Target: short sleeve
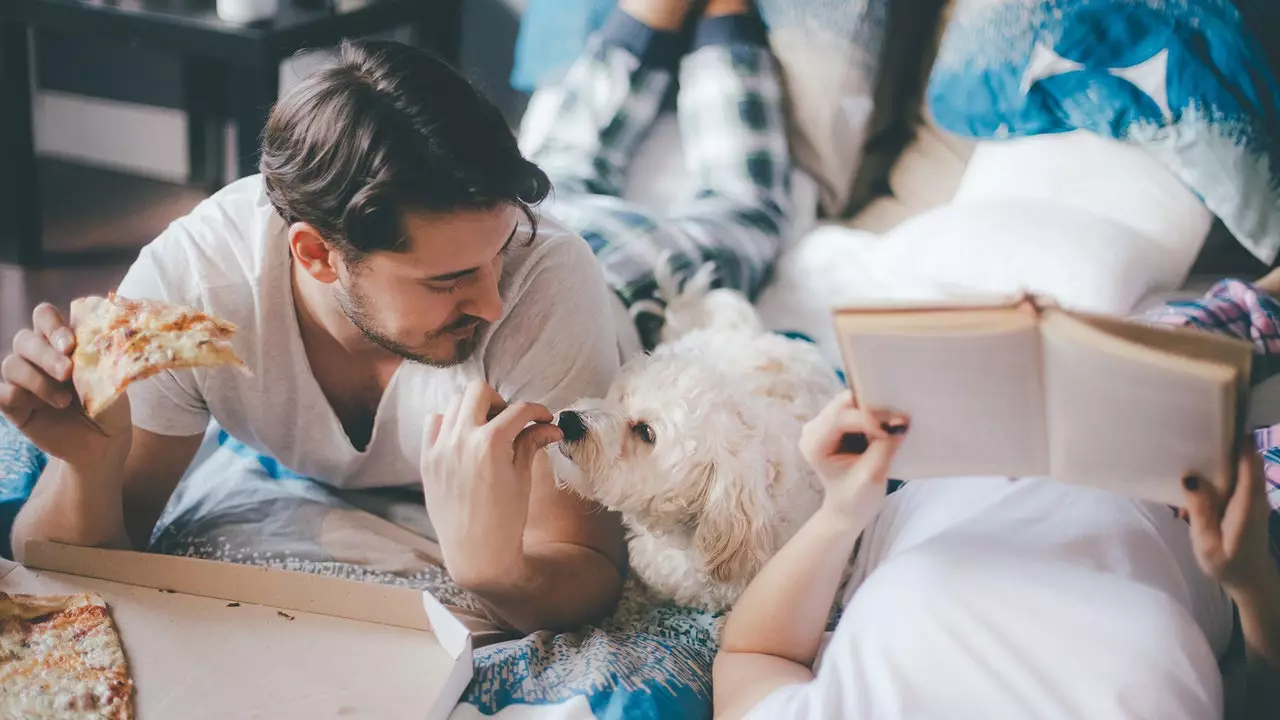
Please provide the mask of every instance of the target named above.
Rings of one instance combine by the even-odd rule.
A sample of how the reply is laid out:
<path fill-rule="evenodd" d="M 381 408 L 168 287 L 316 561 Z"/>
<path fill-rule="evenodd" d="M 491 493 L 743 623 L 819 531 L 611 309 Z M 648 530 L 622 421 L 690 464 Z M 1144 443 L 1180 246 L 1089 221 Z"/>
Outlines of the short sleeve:
<path fill-rule="evenodd" d="M 554 413 L 585 397 L 604 397 L 621 364 L 615 315 L 610 304 L 619 302 L 607 286 L 588 244 L 580 238 L 557 228 L 548 230 L 555 235 L 529 251 L 533 254 L 516 283 L 516 293 L 510 301 L 511 310 L 496 329 L 485 352 L 486 378 L 503 397 L 543 404 Z"/>
<path fill-rule="evenodd" d="M 211 418 L 194 373 L 188 370 L 162 372 L 155 376 L 131 384 L 127 391 L 131 407 L 133 426 L 152 433 L 167 436 L 190 436 L 204 433 Z M 126 298 L 143 299 L 198 306 L 198 289 L 186 264 L 186 253 L 182 243 L 186 232 L 179 223 L 175 223 L 156 240 L 144 248 L 117 289 L 119 295 Z"/>
<path fill-rule="evenodd" d="M 745 716 L 745 720 L 801 720 L 810 718 L 827 717 L 817 713 L 818 709 L 812 701 L 813 689 L 810 684 L 787 685 L 776 690 L 757 703 Z"/>

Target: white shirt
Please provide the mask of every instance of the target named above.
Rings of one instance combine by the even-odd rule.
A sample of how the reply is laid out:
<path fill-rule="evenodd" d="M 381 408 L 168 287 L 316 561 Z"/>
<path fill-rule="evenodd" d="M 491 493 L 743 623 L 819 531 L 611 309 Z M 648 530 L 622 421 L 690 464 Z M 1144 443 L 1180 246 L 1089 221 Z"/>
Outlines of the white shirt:
<path fill-rule="evenodd" d="M 853 720 L 1083 720 L 1221 720 L 1222 680 L 1217 661 L 1227 647 L 1232 631 L 1232 606 L 1219 586 L 1201 574 L 1194 560 L 1187 527 L 1169 508 L 1044 479 L 957 478 L 913 482 L 898 491 L 862 538 L 842 618 L 823 651 L 812 683 L 780 688 L 751 710 L 751 719 L 838 718 Z"/>
<path fill-rule="evenodd" d="M 187 436 L 204 433 L 212 420 L 237 439 L 299 473 L 342 489 L 419 484 L 419 461 L 424 420 L 429 414 L 446 410 L 448 401 L 473 379 L 484 378 L 505 398 L 539 402 L 554 412 L 583 397 L 603 396 L 620 366 L 616 296 L 608 290 L 587 242 L 543 216 L 537 238 L 526 247 L 511 247 L 498 285 L 505 309 L 469 360 L 446 369 L 404 361 L 390 382 L 377 409 L 372 435 L 364 451 L 356 451 L 310 370 L 295 312 L 286 224 L 267 200 L 260 175 L 231 184 L 174 223 L 143 251 L 118 289 L 120 296 L 187 304 L 231 321 L 239 328 L 233 344 L 253 376 L 226 369 L 169 371 L 129 388 L 134 426 L 160 435 Z"/>

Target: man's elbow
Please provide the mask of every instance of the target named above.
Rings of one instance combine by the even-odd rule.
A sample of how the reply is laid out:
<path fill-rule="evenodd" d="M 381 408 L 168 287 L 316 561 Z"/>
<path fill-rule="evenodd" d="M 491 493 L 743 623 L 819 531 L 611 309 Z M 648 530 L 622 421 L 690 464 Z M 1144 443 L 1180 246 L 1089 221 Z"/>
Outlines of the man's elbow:
<path fill-rule="evenodd" d="M 624 585 L 624 575 L 614 564 L 602 556 L 597 556 L 598 562 L 591 562 L 581 581 L 573 583 L 565 590 L 573 595 L 567 601 L 547 603 L 542 617 L 533 619 L 528 623 L 529 627 L 520 629 L 525 632 L 534 632 L 540 630 L 549 630 L 557 632 L 570 632 L 588 625 L 597 624 L 614 613 L 620 601 Z"/>
<path fill-rule="evenodd" d="M 616 611 L 622 595 L 625 579 L 624 572 L 611 562 L 600 562 L 600 567 L 593 575 L 594 589 L 589 594 L 592 598 L 592 602 L 584 603 L 581 616 L 573 626 L 565 629 L 575 629 L 584 625 L 597 623 L 611 615 Z"/>
<path fill-rule="evenodd" d="M 580 548 L 568 555 L 562 546 L 548 556 L 530 558 L 529 576 L 515 587 L 472 587 L 459 583 L 464 588 L 486 601 L 504 625 L 525 634 L 541 631 L 570 632 L 603 620 L 616 611 L 624 586 L 624 574 L 613 560 L 598 552 Z"/>
<path fill-rule="evenodd" d="M 121 530 L 110 532 L 105 530 L 91 531 L 84 528 L 72 528 L 49 522 L 47 518 L 30 506 L 30 501 L 16 516 L 8 538 L 12 558 L 19 563 L 24 563 L 27 544 L 32 541 L 42 541 L 87 547 L 98 547 L 114 549 L 134 549 L 127 535 Z"/>

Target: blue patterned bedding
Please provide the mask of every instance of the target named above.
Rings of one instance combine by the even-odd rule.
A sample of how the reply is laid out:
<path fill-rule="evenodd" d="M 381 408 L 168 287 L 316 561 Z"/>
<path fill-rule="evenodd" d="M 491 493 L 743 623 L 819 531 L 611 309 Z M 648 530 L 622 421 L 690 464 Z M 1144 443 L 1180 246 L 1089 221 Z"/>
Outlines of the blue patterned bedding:
<path fill-rule="evenodd" d="M 1267 50 L 1280 30 L 1280 4 L 1274 0 L 957 0 L 927 88 L 931 111 L 941 128 L 984 141 L 1083 130 L 1134 144 L 1159 161 L 1204 201 L 1242 244 L 1268 265 L 1280 254 L 1280 89 L 1278 57 Z"/>
<path fill-rule="evenodd" d="M 420 494 L 398 489 L 341 493 L 302 478 L 221 433 L 210 432 L 192 471 L 186 475 L 158 524 L 150 549 L 172 554 L 259 565 L 427 590 L 451 606 L 478 607 L 431 561 L 430 526 Z M 453 717 L 458 720 L 496 715 L 503 718 L 702 718 L 711 716 L 710 685 L 717 629 L 715 616 L 654 601 L 639 584 L 629 583 L 617 612 L 599 626 L 566 634 L 544 633 L 476 650 L 476 676 Z M 44 458 L 0 418 L 0 512 L 15 511 L 43 466 Z"/>

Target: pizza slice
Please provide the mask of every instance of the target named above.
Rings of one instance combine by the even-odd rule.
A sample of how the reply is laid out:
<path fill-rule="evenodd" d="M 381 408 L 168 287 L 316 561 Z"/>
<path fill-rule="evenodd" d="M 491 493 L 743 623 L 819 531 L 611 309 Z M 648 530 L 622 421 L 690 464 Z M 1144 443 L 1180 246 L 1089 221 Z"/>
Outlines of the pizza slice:
<path fill-rule="evenodd" d="M 61 718 L 127 720 L 133 717 L 132 697 L 133 687 L 120 638 L 103 600 L 95 595 L 48 596 L 12 595 L 0 592 L 0 690 L 0 718 L 20 718 L 38 720 Z"/>
<path fill-rule="evenodd" d="M 73 362 L 76 369 L 76 383 L 85 411 L 90 418 L 95 417 L 120 397 L 131 383 L 173 369 L 232 366 L 248 372 L 230 343 L 236 329 L 233 324 L 192 308 L 155 301 L 124 299 L 112 293 L 105 297 L 87 297 L 72 302 L 71 314 L 76 340 Z"/>

